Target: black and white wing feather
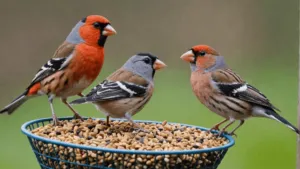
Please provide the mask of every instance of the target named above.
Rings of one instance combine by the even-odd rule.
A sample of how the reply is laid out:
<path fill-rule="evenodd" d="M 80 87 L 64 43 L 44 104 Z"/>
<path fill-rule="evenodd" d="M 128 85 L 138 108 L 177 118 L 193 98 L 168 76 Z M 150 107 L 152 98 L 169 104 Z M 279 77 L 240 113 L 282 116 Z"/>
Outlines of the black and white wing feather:
<path fill-rule="evenodd" d="M 84 97 L 73 101 L 72 100 L 71 104 L 79 104 L 89 102 L 94 102 L 109 101 L 122 99 L 127 98 L 136 97 L 140 97 L 144 96 L 147 92 L 147 88 L 148 87 L 139 85 L 132 83 L 121 81 L 117 81 L 113 82 L 105 80 L 105 81 L 93 88 L 91 92 Z"/>
<path fill-rule="evenodd" d="M 37 73 L 33 79 L 31 83 L 31 85 L 32 85 L 43 80 L 44 79 L 49 76 L 60 70 L 61 70 L 66 67 L 72 56 L 68 56 L 70 57 L 60 58 L 53 58 L 51 59 L 39 69 Z"/>
<path fill-rule="evenodd" d="M 276 107 L 271 104 L 267 97 L 254 87 L 246 83 L 215 83 L 216 86 L 224 95 L 240 99 L 241 100 L 257 105 L 273 109 L 280 111 Z"/>
<path fill-rule="evenodd" d="M 243 81 L 239 76 L 228 69 L 223 70 L 215 71 L 212 75 L 212 86 L 213 86 L 219 91 L 223 94 L 227 96 L 236 98 L 253 104 L 268 108 L 274 109 L 279 111 L 276 107 L 272 105 L 266 96 L 259 91 L 259 90 Z"/>

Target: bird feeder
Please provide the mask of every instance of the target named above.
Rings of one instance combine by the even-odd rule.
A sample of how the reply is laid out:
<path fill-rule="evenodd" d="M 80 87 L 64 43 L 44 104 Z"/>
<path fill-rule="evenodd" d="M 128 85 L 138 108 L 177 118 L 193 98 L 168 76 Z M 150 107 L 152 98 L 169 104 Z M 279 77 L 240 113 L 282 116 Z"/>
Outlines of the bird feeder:
<path fill-rule="evenodd" d="M 130 123 L 119 119 L 112 120 L 110 126 L 105 125 L 105 120 L 101 119 L 86 119 L 82 122 L 78 120 L 74 120 L 70 117 L 66 118 L 60 118 L 61 126 L 52 126 L 52 118 L 37 119 L 23 124 L 21 130 L 28 138 L 30 144 L 39 164 L 42 169 L 115 169 L 141 169 L 145 168 L 162 169 L 192 168 L 203 169 L 216 169 L 219 165 L 230 147 L 234 145 L 234 141 L 231 136 L 224 134 L 221 136 L 208 132 L 206 128 L 184 124 L 149 121 L 134 121 L 145 129 L 139 130 L 130 128 Z"/>

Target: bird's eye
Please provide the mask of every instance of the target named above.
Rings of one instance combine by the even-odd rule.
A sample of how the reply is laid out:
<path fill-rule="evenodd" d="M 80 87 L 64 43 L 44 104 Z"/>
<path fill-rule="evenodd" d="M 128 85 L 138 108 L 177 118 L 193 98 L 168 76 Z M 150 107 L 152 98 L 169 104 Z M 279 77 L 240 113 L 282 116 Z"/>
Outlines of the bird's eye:
<path fill-rule="evenodd" d="M 99 29 L 101 27 L 101 23 L 97 22 L 96 22 L 94 23 L 93 24 L 94 28 Z"/>
<path fill-rule="evenodd" d="M 201 56 L 203 56 L 207 53 L 204 51 L 200 51 L 199 54 Z"/>
<path fill-rule="evenodd" d="M 142 60 L 147 64 L 150 64 L 151 60 L 148 58 L 146 58 Z"/>

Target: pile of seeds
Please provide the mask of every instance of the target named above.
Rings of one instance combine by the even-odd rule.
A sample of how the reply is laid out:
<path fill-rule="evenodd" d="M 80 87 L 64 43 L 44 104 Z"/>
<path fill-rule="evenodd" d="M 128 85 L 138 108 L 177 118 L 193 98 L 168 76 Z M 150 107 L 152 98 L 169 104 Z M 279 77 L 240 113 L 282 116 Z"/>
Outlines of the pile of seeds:
<path fill-rule="evenodd" d="M 229 143 L 225 138 L 216 136 L 209 132 L 194 128 L 188 127 L 178 124 L 168 124 L 165 120 L 162 124 L 144 123 L 137 123 L 143 130 L 134 129 L 129 122 L 119 121 L 111 121 L 109 127 L 103 120 L 88 119 L 83 122 L 79 120 L 64 121 L 58 126 L 54 126 L 50 124 L 37 128 L 31 131 L 35 135 L 55 140 L 82 145 L 97 147 L 101 147 L 117 149 L 135 150 L 152 151 L 192 150 L 218 147 Z M 99 151 L 93 151 L 55 145 L 39 141 L 33 140 L 34 147 L 41 153 L 42 163 L 53 168 L 90 168 L 83 165 L 87 164 L 93 166 L 104 166 L 114 168 L 131 168 L 135 169 L 150 168 L 174 168 L 180 166 L 184 168 L 200 168 L 206 166 L 212 166 L 226 153 L 222 151 L 218 151 L 207 153 L 195 154 L 167 155 L 143 155 L 111 153 Z M 57 161 L 45 156 L 57 157 L 62 161 Z"/>

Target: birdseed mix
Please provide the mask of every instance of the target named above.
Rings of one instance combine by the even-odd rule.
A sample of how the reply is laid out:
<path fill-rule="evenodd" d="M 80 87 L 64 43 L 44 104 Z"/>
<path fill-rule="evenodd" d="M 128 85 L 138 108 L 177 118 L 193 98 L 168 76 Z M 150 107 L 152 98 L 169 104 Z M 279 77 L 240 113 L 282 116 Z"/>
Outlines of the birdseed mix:
<path fill-rule="evenodd" d="M 59 126 L 55 126 L 48 124 L 32 130 L 33 134 L 46 138 L 76 144 L 97 147 L 130 150 L 157 151 L 192 150 L 209 148 L 222 146 L 228 143 L 227 138 L 217 136 L 210 132 L 178 124 L 170 124 L 165 121 L 160 124 L 148 123 L 137 123 L 143 130 L 134 129 L 131 123 L 124 121 L 110 121 L 110 126 L 107 126 L 105 121 L 90 118 L 84 121 L 76 120 L 69 120 L 61 121 Z M 41 141 L 33 140 L 33 146 L 41 152 L 42 163 L 53 168 L 69 169 L 78 168 L 86 169 L 91 168 L 83 165 L 98 166 L 102 166 L 120 169 L 144 169 L 153 168 L 157 169 L 164 168 L 203 168 L 216 165 L 226 152 L 222 150 L 207 153 L 195 154 L 167 155 L 124 154 L 85 150 L 77 148 L 66 147 L 48 143 Z M 61 159 L 57 160 L 45 157 L 48 156 Z"/>

